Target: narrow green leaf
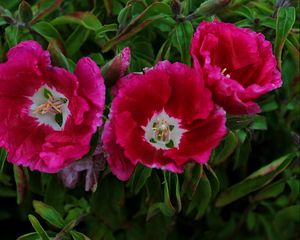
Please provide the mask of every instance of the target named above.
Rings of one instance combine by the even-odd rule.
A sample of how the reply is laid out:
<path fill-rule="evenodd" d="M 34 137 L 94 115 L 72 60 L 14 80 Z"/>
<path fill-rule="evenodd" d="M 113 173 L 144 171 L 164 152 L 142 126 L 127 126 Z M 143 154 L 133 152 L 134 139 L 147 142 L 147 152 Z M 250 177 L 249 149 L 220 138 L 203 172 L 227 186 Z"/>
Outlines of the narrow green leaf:
<path fill-rule="evenodd" d="M 17 26 L 11 25 L 5 28 L 5 34 L 6 40 L 8 44 L 9 48 L 11 48 L 17 44 L 18 42 L 18 34 L 19 30 Z"/>
<path fill-rule="evenodd" d="M 59 46 L 59 44 L 55 39 L 51 39 L 48 46 L 48 51 L 50 52 L 51 56 L 51 58 L 53 65 L 62 67 L 70 71 L 71 71 L 71 68 L 67 59 L 62 52 Z"/>
<path fill-rule="evenodd" d="M 220 183 L 218 178 L 216 174 L 212 168 L 207 164 L 206 164 L 204 168 L 206 174 L 210 183 L 212 192 L 212 198 L 214 198 L 216 196 L 220 189 Z"/>
<path fill-rule="evenodd" d="M 55 26 L 55 25 L 72 24 L 78 24 L 80 25 L 87 30 L 91 30 L 96 31 L 102 27 L 102 25 L 98 18 L 93 14 L 89 12 L 74 12 L 73 14 L 58 17 L 51 21 L 50 23 Z"/>
<path fill-rule="evenodd" d="M 251 231 L 254 229 L 256 221 L 255 214 L 254 215 L 253 211 L 249 211 L 247 215 L 246 222 L 248 230 Z"/>
<path fill-rule="evenodd" d="M 232 186 L 219 195 L 215 204 L 218 208 L 229 204 L 250 193 L 258 190 L 265 186 L 270 182 L 280 173 L 287 168 L 289 164 L 294 160 L 295 154 L 289 154 L 282 157 L 276 160 L 265 166 L 253 173 L 242 181 Z"/>
<path fill-rule="evenodd" d="M 14 165 L 13 168 L 14 172 L 14 176 L 16 184 L 17 190 L 17 203 L 20 204 L 23 202 L 28 186 L 29 181 L 28 176 L 27 169 Z"/>
<path fill-rule="evenodd" d="M 91 239 L 82 233 L 78 232 L 74 230 L 70 231 L 70 232 L 74 240 L 89 240 Z"/>
<path fill-rule="evenodd" d="M 7 156 L 7 152 L 4 148 L 0 148 L 0 175 L 3 171 Z"/>
<path fill-rule="evenodd" d="M 254 121 L 251 125 L 250 128 L 256 130 L 267 130 L 267 123 L 266 118 L 265 116 L 255 115 L 254 117 Z"/>
<path fill-rule="evenodd" d="M 49 236 L 48 236 L 46 232 L 40 224 L 37 218 L 32 215 L 29 215 L 28 218 L 36 232 L 38 233 L 41 239 L 42 240 L 51 240 Z"/>
<path fill-rule="evenodd" d="M 96 38 L 99 38 L 104 37 L 107 32 L 116 32 L 117 30 L 117 24 L 108 24 L 110 25 L 105 25 L 100 27 L 96 32 Z"/>
<path fill-rule="evenodd" d="M 61 228 L 65 225 L 62 216 L 52 207 L 42 202 L 34 200 L 33 202 L 33 206 L 36 212 L 37 213 L 44 219 L 52 225 L 56 227 Z"/>
<path fill-rule="evenodd" d="M 125 7 L 120 11 L 117 19 L 120 25 L 121 26 L 125 27 L 128 23 L 130 20 L 132 16 L 132 4 L 127 4 L 127 6 Z"/>
<path fill-rule="evenodd" d="M 189 21 L 185 21 L 176 25 L 173 36 L 173 44 L 177 49 L 180 53 L 181 57 L 181 62 L 185 63 L 189 65 L 190 65 L 191 61 L 190 52 L 190 45 L 194 30 L 193 31 L 193 26 L 191 22 Z"/>
<path fill-rule="evenodd" d="M 213 165 L 217 165 L 223 163 L 234 151 L 238 145 L 238 136 L 237 132 L 235 132 L 229 131 L 229 132 L 225 138 L 222 142 L 220 146 L 217 149 L 215 157 L 214 155 L 213 158 L 212 163 Z"/>
<path fill-rule="evenodd" d="M 135 27 L 132 28 L 128 33 L 116 36 L 117 37 L 113 38 L 104 45 L 102 49 L 103 52 L 107 52 L 108 51 L 113 47 L 119 43 L 133 36 L 142 30 L 151 23 L 155 21 L 163 18 L 163 16 L 154 16 L 156 17 L 149 18 L 141 23 Z"/>
<path fill-rule="evenodd" d="M 209 181 L 205 173 L 206 172 L 203 172 L 196 191 L 194 196 L 187 209 L 187 214 L 191 214 L 194 210 L 196 213 L 195 219 L 197 220 L 201 218 L 204 215 L 212 196 L 211 186 Z"/>
<path fill-rule="evenodd" d="M 16 239 L 18 240 L 40 240 L 40 235 L 38 233 L 34 232 L 33 233 L 29 233 L 21 236 Z"/>
<path fill-rule="evenodd" d="M 227 117 L 226 125 L 229 129 L 233 131 L 234 130 L 242 129 L 248 127 L 250 124 L 254 122 L 254 115 L 242 115 L 244 116 L 236 115 L 231 115 Z"/>
<path fill-rule="evenodd" d="M 66 41 L 66 44 L 65 42 L 67 53 L 70 55 L 74 55 L 81 47 L 84 44 L 88 37 L 90 33 L 90 30 L 87 29 L 80 26 L 79 25 L 69 37 Z"/>
<path fill-rule="evenodd" d="M 63 1 L 64 0 L 54 0 L 52 4 L 43 9 L 32 19 L 31 23 L 33 24 L 37 22 L 44 17 L 51 13 L 57 8 L 58 8 Z"/>
<path fill-rule="evenodd" d="M 138 194 L 143 187 L 146 183 L 146 182 L 151 175 L 152 171 L 152 169 L 139 164 L 135 169 L 134 173 L 132 175 L 128 184 L 130 186 L 131 190 L 135 195 Z"/>
<path fill-rule="evenodd" d="M 256 194 L 253 198 L 254 201 L 260 201 L 264 199 L 275 197 L 276 197 L 283 192 L 285 187 L 285 183 L 280 180 L 276 182 L 267 186 Z"/>
<path fill-rule="evenodd" d="M 288 35 L 292 28 L 294 24 L 296 17 L 295 7 L 287 7 L 289 8 L 282 7 L 283 8 L 279 8 L 277 15 L 276 28 L 276 32 L 275 45 L 274 50 L 275 48 L 275 54 L 277 61 L 277 63 L 280 70 L 281 68 L 281 61 L 282 61 L 281 57 L 283 48 Z"/>
<path fill-rule="evenodd" d="M 40 21 L 31 27 L 34 31 L 38 33 L 42 36 L 48 41 L 51 41 L 53 38 L 62 42 L 62 39 L 58 31 L 49 23 L 44 21 Z"/>
<path fill-rule="evenodd" d="M 161 2 L 155 2 L 150 5 L 142 12 L 136 17 L 122 30 L 120 34 L 113 38 L 104 45 L 102 49 L 103 52 L 106 52 L 119 43 L 131 37 L 136 34 L 150 24 L 157 20 L 159 20 L 163 21 L 163 19 L 167 16 L 171 16 L 172 12 L 170 6 L 165 3 Z"/>

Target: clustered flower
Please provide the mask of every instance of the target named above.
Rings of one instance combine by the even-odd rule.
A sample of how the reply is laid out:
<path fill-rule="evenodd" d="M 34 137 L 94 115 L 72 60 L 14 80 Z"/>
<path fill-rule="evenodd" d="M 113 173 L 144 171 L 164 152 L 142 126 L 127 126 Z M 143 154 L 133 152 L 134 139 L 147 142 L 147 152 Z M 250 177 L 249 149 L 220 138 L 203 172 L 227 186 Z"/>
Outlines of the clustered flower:
<path fill-rule="evenodd" d="M 86 177 L 88 181 L 86 188 L 90 189 L 97 184 L 94 180 L 98 175 L 105 157 L 113 174 L 121 180 L 128 180 L 136 165 L 140 164 L 153 168 L 159 168 L 179 173 L 184 170 L 184 165 L 190 162 L 204 164 L 208 162 L 212 151 L 226 135 L 226 114 L 253 114 L 261 111 L 255 99 L 268 92 L 281 86 L 281 76 L 276 67 L 276 61 L 272 53 L 272 47 L 262 34 L 248 29 L 239 28 L 232 24 L 215 22 L 201 22 L 192 40 L 191 47 L 191 55 L 193 59 L 193 68 L 178 62 L 161 61 L 152 68 L 145 69 L 143 73 L 132 73 L 124 76 L 130 60 L 130 50 L 127 48 L 111 62 L 111 66 L 102 70 L 107 86 L 113 85 L 111 91 L 113 98 L 108 119 L 100 138 L 101 149 L 92 155 L 90 144 L 92 137 L 102 125 L 105 96 L 104 80 L 96 63 L 88 58 L 80 59 L 73 73 L 59 67 L 52 66 L 49 54 L 35 41 L 24 41 L 8 51 L 7 62 L 0 64 L 0 146 L 8 150 L 8 161 L 44 172 L 53 173 L 59 172 L 67 186 L 74 187 L 81 171 L 87 171 Z"/>

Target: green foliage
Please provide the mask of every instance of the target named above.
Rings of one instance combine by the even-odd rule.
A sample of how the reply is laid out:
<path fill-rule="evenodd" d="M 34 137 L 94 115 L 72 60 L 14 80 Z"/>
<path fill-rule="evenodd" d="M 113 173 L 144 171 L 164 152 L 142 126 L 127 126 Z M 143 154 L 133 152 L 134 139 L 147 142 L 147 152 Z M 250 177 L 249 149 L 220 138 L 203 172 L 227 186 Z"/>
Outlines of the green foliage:
<path fill-rule="evenodd" d="M 0 148 L 0 203 L 1 239 L 16 239 L 20 240 L 47 239 L 103 239 L 107 240 L 132 239 L 224 239 L 267 240 L 296 239 L 300 237 L 299 227 L 300 187 L 299 147 L 300 115 L 299 50 L 299 6 L 292 5 L 293 1 L 283 0 L 252 1 L 238 0 L 227 1 L 213 0 L 156 1 L 152 0 L 138 1 L 115 0 L 93 1 L 67 0 L 34 0 L 30 1 L 0 0 L 0 62 L 4 62 L 8 49 L 25 39 L 35 39 L 49 50 L 53 64 L 73 71 L 76 62 L 80 57 L 91 56 L 101 68 L 108 63 L 125 47 L 131 47 L 131 62 L 129 71 L 141 71 L 146 67 L 150 67 L 160 60 L 178 61 L 191 64 L 189 49 L 191 39 L 197 25 L 203 20 L 210 21 L 217 19 L 261 32 L 272 43 L 278 66 L 282 71 L 283 87 L 262 97 L 258 101 L 263 111 L 260 115 L 227 116 L 228 135 L 212 154 L 209 165 L 188 164 L 183 174 L 176 174 L 138 165 L 128 182 L 119 182 L 107 169 L 100 174 L 97 190 L 93 193 L 85 193 L 82 181 L 75 189 L 66 189 L 56 175 L 44 174 L 21 167 L 13 166 L 6 162 L 7 152 Z M 15 231 L 11 232 L 10 227 L 13 222 Z"/>

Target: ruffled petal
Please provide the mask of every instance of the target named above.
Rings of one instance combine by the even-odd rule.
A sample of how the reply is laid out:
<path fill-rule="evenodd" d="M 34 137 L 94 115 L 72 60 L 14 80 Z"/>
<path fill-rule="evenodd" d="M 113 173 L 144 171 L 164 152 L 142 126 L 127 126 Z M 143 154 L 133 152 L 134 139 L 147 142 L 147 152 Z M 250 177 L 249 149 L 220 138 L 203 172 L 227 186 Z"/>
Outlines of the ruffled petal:
<path fill-rule="evenodd" d="M 184 126 L 187 130 L 187 131 L 182 138 L 178 149 L 174 148 L 169 150 L 165 152 L 165 155 L 175 160 L 178 165 L 182 165 L 189 161 L 193 160 L 198 162 L 202 164 L 208 162 L 212 149 L 216 147 L 227 133 L 227 130 L 225 125 L 226 119 L 224 110 L 219 108 L 214 111 L 207 119 L 203 120 L 197 120 L 190 125 Z"/>
<path fill-rule="evenodd" d="M 105 124 L 103 133 L 102 134 L 102 138 L 104 149 L 108 154 L 107 160 L 110 168 L 113 174 L 119 179 L 123 181 L 124 181 L 128 180 L 131 175 L 132 174 L 135 167 L 135 163 L 134 165 L 129 159 L 125 157 L 124 153 L 124 149 L 121 146 L 116 143 L 116 139 L 113 127 L 110 121 L 107 121 Z"/>
<path fill-rule="evenodd" d="M 163 61 L 158 64 L 155 68 L 155 70 L 159 70 L 163 72 L 167 72 L 170 77 L 169 84 L 172 88 L 172 92 L 170 97 L 165 107 L 165 111 L 174 117 L 181 119 L 184 121 L 192 122 L 195 119 L 202 118 L 206 118 L 209 114 L 213 107 L 213 104 L 209 90 L 204 87 L 203 79 L 202 79 L 200 74 L 197 74 L 197 72 L 186 65 L 180 63 L 176 63 L 172 64 L 167 61 Z"/>

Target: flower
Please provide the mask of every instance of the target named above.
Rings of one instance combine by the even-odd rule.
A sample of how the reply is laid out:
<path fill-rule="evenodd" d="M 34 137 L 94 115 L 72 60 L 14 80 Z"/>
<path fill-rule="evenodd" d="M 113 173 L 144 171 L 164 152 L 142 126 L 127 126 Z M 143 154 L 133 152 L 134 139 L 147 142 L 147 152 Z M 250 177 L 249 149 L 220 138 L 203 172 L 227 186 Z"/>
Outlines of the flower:
<path fill-rule="evenodd" d="M 194 66 L 198 71 L 202 71 L 205 76 L 205 84 L 212 92 L 214 101 L 225 109 L 229 114 L 253 114 L 261 111 L 259 105 L 254 102 L 256 98 L 274 89 L 279 88 L 282 84 L 280 72 L 276 68 L 276 60 L 272 53 L 272 48 L 271 43 L 264 38 L 263 34 L 255 32 L 249 29 L 239 28 L 232 24 L 215 21 L 211 23 L 207 22 L 202 22 L 199 26 L 192 40 L 191 49 L 191 53 L 194 62 Z"/>
<path fill-rule="evenodd" d="M 90 139 L 102 122 L 102 114 L 104 107 L 105 92 L 103 79 L 97 66 L 91 59 L 87 58 L 80 59 L 73 74 L 62 68 L 51 66 L 49 53 L 43 50 L 36 41 L 24 41 L 8 51 L 8 58 L 7 62 L 0 64 L 0 112 L 1 116 L 0 123 L 0 145 L 8 149 L 8 161 L 18 165 L 28 166 L 33 170 L 51 173 L 57 172 L 86 154 L 90 149 Z"/>
<path fill-rule="evenodd" d="M 201 77 L 196 71 L 181 63 L 171 63 L 167 61 L 163 61 L 153 68 L 148 70 L 143 74 L 130 74 L 120 80 L 121 84 L 116 96 L 112 102 L 111 111 L 102 136 L 103 146 L 108 155 L 107 160 L 112 172 L 121 180 L 127 180 L 133 172 L 136 164 L 140 163 L 148 167 L 164 169 L 174 172 L 182 172 L 184 164 L 193 161 L 203 164 L 208 161 L 212 149 L 216 147 L 226 132 L 224 111 L 213 104 L 209 90 L 204 87 Z"/>

